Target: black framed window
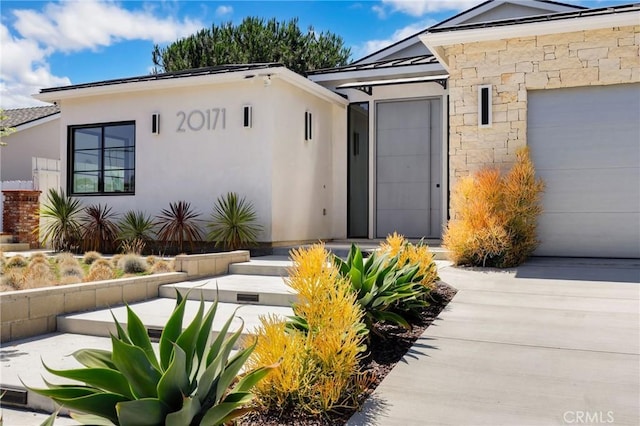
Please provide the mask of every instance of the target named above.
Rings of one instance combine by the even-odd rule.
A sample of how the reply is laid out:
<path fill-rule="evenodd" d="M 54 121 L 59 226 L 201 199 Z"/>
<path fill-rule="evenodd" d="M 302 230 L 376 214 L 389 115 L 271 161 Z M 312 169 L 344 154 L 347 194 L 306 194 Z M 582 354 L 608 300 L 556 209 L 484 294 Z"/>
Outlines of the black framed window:
<path fill-rule="evenodd" d="M 69 152 L 68 193 L 75 195 L 83 195 L 134 194 L 135 190 L 135 122 L 99 124 L 69 127 Z"/>

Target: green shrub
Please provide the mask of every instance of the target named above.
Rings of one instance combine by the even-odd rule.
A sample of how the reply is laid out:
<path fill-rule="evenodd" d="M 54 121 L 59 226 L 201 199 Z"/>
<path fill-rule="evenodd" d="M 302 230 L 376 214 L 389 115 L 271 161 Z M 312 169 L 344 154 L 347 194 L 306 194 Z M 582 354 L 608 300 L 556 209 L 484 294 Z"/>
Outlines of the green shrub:
<path fill-rule="evenodd" d="M 537 219 L 542 211 L 540 200 L 545 184 L 535 177 L 535 170 L 527 149 L 522 149 L 517 154 L 517 161 L 506 176 L 502 176 L 498 170 L 485 168 L 473 175 L 463 178 L 455 187 L 452 194 L 452 207 L 457 216 L 449 222 L 443 238 L 443 243 L 450 253 L 451 260 L 459 265 L 510 267 L 519 265 L 531 255 L 538 245 L 536 235 Z"/>
<path fill-rule="evenodd" d="M 206 225 L 210 230 L 207 236 L 207 240 L 214 241 L 216 246 L 222 244 L 227 250 L 235 250 L 245 246 L 255 244 L 258 234 L 262 230 L 262 226 L 256 223 L 257 219 L 257 215 L 252 204 L 244 198 L 239 198 L 235 192 L 228 192 L 225 197 L 219 197 L 216 201 L 210 222 Z"/>
<path fill-rule="evenodd" d="M 127 254 L 118 260 L 118 268 L 122 270 L 125 274 L 134 274 L 146 272 L 148 270 L 148 266 L 146 262 L 143 258 L 138 255 L 134 254 Z"/>
<path fill-rule="evenodd" d="M 47 388 L 29 390 L 48 397 L 72 411 L 72 417 L 87 424 L 146 425 L 165 425 L 170 426 L 203 425 L 209 426 L 226 424 L 250 411 L 249 404 L 253 398 L 252 388 L 275 367 L 270 366 L 246 372 L 238 376 L 253 349 L 252 345 L 231 356 L 232 349 L 242 332 L 242 326 L 226 339 L 233 317 L 229 318 L 216 339 L 210 344 L 211 328 L 217 308 L 216 301 L 205 314 L 203 301 L 192 322 L 183 329 L 183 320 L 186 307 L 186 298 L 182 299 L 178 293 L 177 304 L 160 337 L 159 358 L 151 345 L 145 326 L 129 306 L 126 329 L 116 321 L 117 336 L 111 335 L 112 351 L 81 349 L 72 355 L 84 367 L 70 370 L 55 370 L 44 365 L 50 374 L 79 382 L 74 385 L 56 385 L 47 382 Z"/>
<path fill-rule="evenodd" d="M 77 251 L 79 247 L 82 232 L 82 228 L 80 222 L 80 216 L 83 209 L 79 201 L 70 197 L 66 196 L 63 190 L 57 191 L 53 188 L 48 191 L 47 199 L 41 210 L 40 215 L 45 220 L 41 235 L 44 243 L 50 242 L 55 251 Z"/>
<path fill-rule="evenodd" d="M 27 266 L 28 266 L 29 262 L 24 256 L 18 254 L 9 258 L 6 263 L 6 268 L 23 268 Z"/>
<path fill-rule="evenodd" d="M 118 238 L 121 243 L 120 250 L 124 253 L 131 252 L 141 254 L 149 241 L 153 239 L 155 225 L 152 217 L 141 211 L 136 211 L 130 210 L 125 213 L 118 225 L 119 229 L 119 234 Z"/>
<path fill-rule="evenodd" d="M 102 257 L 101 253 L 100 253 L 96 251 L 89 251 L 84 254 L 83 261 L 85 264 L 90 265 L 94 263 L 94 262 Z"/>
<path fill-rule="evenodd" d="M 329 262 L 329 255 L 321 244 L 292 251 L 291 255 L 294 265 L 285 282 L 298 293 L 298 302 L 293 305 L 295 316 L 290 324 L 280 318 L 270 316 L 261 318 L 261 326 L 255 331 L 259 341 L 247 365 L 255 368 L 280 362 L 280 367 L 257 385 L 256 392 L 262 406 L 277 411 L 301 409 L 308 412 L 317 414 L 355 403 L 362 390 L 363 374 L 360 368 L 360 359 L 364 349 L 365 329 L 361 321 L 363 313 L 356 301 L 347 281 L 340 276 L 334 265 Z"/>

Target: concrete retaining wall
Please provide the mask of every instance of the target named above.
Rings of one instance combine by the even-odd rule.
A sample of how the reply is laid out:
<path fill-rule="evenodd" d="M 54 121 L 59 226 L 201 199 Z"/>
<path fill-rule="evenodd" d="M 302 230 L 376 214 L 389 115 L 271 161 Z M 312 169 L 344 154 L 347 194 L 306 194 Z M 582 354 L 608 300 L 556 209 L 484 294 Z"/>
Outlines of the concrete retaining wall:
<path fill-rule="evenodd" d="M 249 251 L 234 251 L 230 252 L 195 255 L 180 255 L 175 258 L 175 272 L 145 276 L 25 290 L 0 293 L 0 342 L 6 342 L 56 331 L 57 327 L 57 316 L 77 312 L 99 309 L 156 298 L 159 294 L 159 286 L 179 282 L 189 279 L 227 274 L 231 263 L 250 261 Z"/>

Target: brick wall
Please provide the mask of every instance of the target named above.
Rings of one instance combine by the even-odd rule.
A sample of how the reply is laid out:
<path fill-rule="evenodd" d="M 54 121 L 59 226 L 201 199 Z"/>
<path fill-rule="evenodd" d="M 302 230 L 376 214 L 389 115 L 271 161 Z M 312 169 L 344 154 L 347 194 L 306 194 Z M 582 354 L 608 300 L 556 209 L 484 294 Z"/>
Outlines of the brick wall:
<path fill-rule="evenodd" d="M 39 196 L 41 191 L 33 190 L 4 190 L 2 193 L 4 197 L 3 206 L 3 228 L 4 232 L 14 235 L 20 243 L 29 243 L 30 248 L 39 248 L 38 235 L 33 232 L 39 225 L 39 207 L 40 209 Z"/>
<path fill-rule="evenodd" d="M 640 26 L 634 26 L 546 35 L 444 46 L 444 52 L 450 66 L 449 92 L 450 124 L 450 179 L 453 186 L 457 178 L 468 174 L 488 164 L 506 169 L 514 162 L 516 149 L 526 145 L 527 119 L 527 90 L 562 88 L 640 82 L 640 61 L 639 56 Z M 478 128 L 478 85 L 492 84 L 493 126 L 485 128 Z"/>

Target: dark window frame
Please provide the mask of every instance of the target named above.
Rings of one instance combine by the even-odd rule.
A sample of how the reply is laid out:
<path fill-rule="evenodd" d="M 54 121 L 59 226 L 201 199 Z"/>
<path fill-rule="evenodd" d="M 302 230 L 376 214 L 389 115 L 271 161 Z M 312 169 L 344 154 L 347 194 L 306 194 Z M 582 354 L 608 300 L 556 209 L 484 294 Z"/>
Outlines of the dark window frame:
<path fill-rule="evenodd" d="M 75 197 L 90 196 L 112 196 L 135 195 L 136 150 L 136 132 L 137 128 L 135 119 L 127 121 L 96 123 L 77 125 L 71 125 L 67 126 L 67 193 Z M 132 151 L 133 159 L 131 168 L 125 168 L 121 169 L 126 173 L 128 172 L 132 173 L 131 182 L 132 189 L 128 190 L 108 192 L 104 190 L 105 180 L 105 174 L 114 170 L 109 170 L 105 168 L 105 153 L 117 150 L 113 148 L 105 148 L 104 140 L 105 128 L 121 126 L 133 125 Z M 76 152 L 82 150 L 75 150 L 75 130 L 100 128 L 100 141 L 99 145 L 100 159 L 99 166 L 96 171 L 98 174 L 98 191 L 94 192 L 76 192 L 74 186 L 74 174 L 78 173 L 75 169 L 75 162 Z"/>

